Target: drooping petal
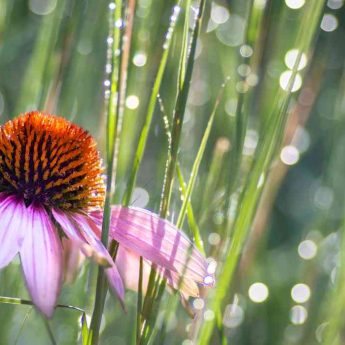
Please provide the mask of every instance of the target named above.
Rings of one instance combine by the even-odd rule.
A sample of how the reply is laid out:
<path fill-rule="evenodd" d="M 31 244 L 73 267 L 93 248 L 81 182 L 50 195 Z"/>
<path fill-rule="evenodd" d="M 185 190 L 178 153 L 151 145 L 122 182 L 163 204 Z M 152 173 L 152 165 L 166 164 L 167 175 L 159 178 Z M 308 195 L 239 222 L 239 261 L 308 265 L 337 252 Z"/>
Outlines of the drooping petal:
<path fill-rule="evenodd" d="M 0 203 L 0 269 L 6 266 L 14 257 L 18 252 L 23 242 L 28 224 L 29 220 L 24 203 L 13 196 L 5 196 L 1 192 Z"/>
<path fill-rule="evenodd" d="M 64 275 L 64 282 L 69 283 L 73 283 L 77 275 L 78 269 L 83 261 L 85 260 L 85 255 L 82 254 L 80 250 L 80 246 L 73 241 L 63 236 L 62 240 L 63 254 L 63 259 L 64 267 L 63 271 Z"/>
<path fill-rule="evenodd" d="M 123 308 L 124 306 L 124 302 L 125 290 L 122 278 L 116 265 L 115 264 L 111 267 L 104 270 L 107 276 L 108 282 L 110 287 L 114 292 L 119 299 L 122 306 Z"/>
<path fill-rule="evenodd" d="M 119 247 L 116 258 L 116 265 L 118 268 L 122 277 L 126 287 L 137 292 L 138 288 L 140 262 L 140 257 L 132 251 L 121 246 Z M 163 275 L 167 280 L 168 284 L 174 289 L 179 290 L 186 298 L 190 296 L 195 297 L 199 296 L 199 289 L 196 283 L 191 279 L 184 277 L 182 280 L 180 275 L 174 272 L 165 269 L 161 269 L 157 268 L 159 274 Z M 143 293 L 146 293 L 151 268 L 151 264 L 147 261 L 143 259 L 142 283 Z"/>
<path fill-rule="evenodd" d="M 185 234 L 168 221 L 161 218 L 155 214 L 146 210 L 137 208 L 127 208 L 115 205 L 112 209 L 112 213 L 110 233 L 111 237 L 127 248 L 146 259 L 164 268 L 175 272 L 179 275 L 204 285 L 213 285 L 213 279 L 207 272 L 207 263 L 205 259 L 199 251 L 194 246 Z M 92 216 L 100 223 L 102 219 L 102 212 L 93 212 Z"/>
<path fill-rule="evenodd" d="M 20 250 L 20 256 L 26 283 L 32 299 L 37 308 L 47 317 L 51 317 L 59 294 L 62 282 L 62 249 L 60 240 L 58 234 L 45 210 L 31 204 L 26 210 L 29 221 L 26 230 L 27 234 Z"/>
<path fill-rule="evenodd" d="M 118 249 L 115 262 L 117 266 L 126 287 L 137 292 L 138 288 L 139 274 L 140 261 L 140 257 L 132 251 L 123 247 L 121 244 Z M 148 262 L 144 260 L 143 263 L 143 277 L 142 282 L 143 292 L 146 293 L 150 272 L 151 266 Z"/>
<path fill-rule="evenodd" d="M 97 263 L 104 265 L 111 266 L 113 265 L 113 261 L 107 250 L 95 233 L 99 230 L 92 227 L 97 227 L 93 222 L 93 221 L 86 216 L 79 214 L 70 214 L 68 215 L 62 212 L 57 210 L 53 210 L 52 212 L 55 219 L 59 224 L 68 238 L 75 242 L 79 246 L 85 256 L 92 256 Z"/>

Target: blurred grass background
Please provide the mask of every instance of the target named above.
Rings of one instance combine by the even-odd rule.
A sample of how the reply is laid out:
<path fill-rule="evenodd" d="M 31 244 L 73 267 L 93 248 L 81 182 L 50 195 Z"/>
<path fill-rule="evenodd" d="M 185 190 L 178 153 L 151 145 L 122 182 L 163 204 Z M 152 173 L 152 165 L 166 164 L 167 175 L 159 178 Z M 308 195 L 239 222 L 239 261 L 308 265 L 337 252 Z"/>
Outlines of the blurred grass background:
<path fill-rule="evenodd" d="M 215 116 L 213 125 L 198 173 L 191 200 L 196 222 L 200 230 L 207 256 L 219 263 L 219 277 L 223 275 L 222 264 L 229 251 L 240 211 L 246 223 L 238 250 L 242 252 L 231 285 L 227 286 L 220 313 L 208 308 L 214 299 L 212 295 L 207 303 L 198 299 L 191 303 L 205 323 L 217 320 L 215 330 L 208 344 L 344 344 L 343 317 L 345 307 L 343 253 L 344 212 L 345 150 L 344 1 L 334 0 L 309 2 L 302 0 L 218 0 L 207 1 L 196 52 L 193 76 L 184 118 L 178 158 L 184 178 L 188 180 L 204 132 L 222 84 L 229 78 Z M 109 88 L 109 67 L 107 63 L 107 48 L 113 43 L 109 37 L 109 1 L 45 0 L 0 0 L 0 114 L 2 123 L 28 110 L 39 109 L 63 116 L 81 125 L 95 136 L 105 157 L 105 109 L 104 94 Z M 128 82 L 116 182 L 115 201 L 120 203 L 125 192 L 139 135 L 145 118 L 150 97 L 175 1 L 137 0 L 128 69 Z M 178 91 L 178 74 L 186 1 L 183 1 L 170 48 L 167 65 L 159 92 L 161 107 L 157 104 L 131 204 L 159 211 L 168 147 L 164 119 L 171 120 Z M 49 344 L 49 338 L 42 319 L 31 307 L 0 304 L 0 344 Z M 123 313 L 115 297 L 108 296 L 102 327 L 101 345 L 132 343 L 136 308 L 136 294 L 129 291 L 126 296 L 127 313 Z M 92 310 L 97 268 L 92 264 L 84 264 L 74 283 L 64 286 L 59 302 L 81 307 L 90 315 Z M 164 324 L 165 335 L 159 332 L 154 343 L 191 345 L 190 332 L 195 325 L 180 305 Z M 50 324 L 57 344 L 76 344 L 80 335 L 80 315 L 77 311 L 58 309 Z M 0 295 L 27 298 L 18 260 L 0 272 Z M 253 169 L 265 160 L 256 148 L 264 142 L 276 144 L 271 150 L 275 159 L 254 171 L 258 177 L 256 194 L 241 194 L 253 180 Z M 168 218 L 176 222 L 181 204 L 179 184 L 175 180 Z M 261 197 L 259 204 L 253 203 L 246 217 L 245 201 Z M 190 28 L 199 2 L 192 2 Z M 184 222 L 183 230 L 191 237 L 190 223 Z M 289 76 L 297 72 L 289 94 Z M 164 320 L 164 304 L 158 316 Z M 283 131 L 285 112 L 288 117 Z M 318 3 L 319 13 L 313 6 Z"/>

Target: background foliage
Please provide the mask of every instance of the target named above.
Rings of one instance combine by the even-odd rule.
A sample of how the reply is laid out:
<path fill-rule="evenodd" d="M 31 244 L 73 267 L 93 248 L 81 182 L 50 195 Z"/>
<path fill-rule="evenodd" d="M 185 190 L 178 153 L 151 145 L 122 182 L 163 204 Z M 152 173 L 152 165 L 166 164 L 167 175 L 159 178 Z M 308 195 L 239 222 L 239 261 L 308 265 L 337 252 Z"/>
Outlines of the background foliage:
<path fill-rule="evenodd" d="M 195 343 L 226 344 L 343 344 L 344 287 L 345 271 L 343 265 L 344 199 L 345 153 L 344 4 L 342 0 L 315 1 L 293 0 L 219 0 L 207 1 L 195 54 L 195 61 L 178 150 L 179 174 L 188 182 L 207 124 L 218 100 L 211 131 L 196 177 L 187 216 L 182 228 L 191 238 L 198 227 L 208 257 L 218 263 L 218 281 L 224 279 L 206 300 L 191 301 L 200 321 L 193 323 L 184 309 L 175 302 L 179 299 L 165 294 L 158 314 L 157 336 L 153 341 L 158 344 L 192 344 L 192 330 L 202 323 L 201 336 Z M 109 34 L 109 2 L 104 0 L 93 1 L 61 0 L 0 0 L 0 114 L 2 123 L 25 111 L 37 109 L 61 115 L 81 125 L 97 138 L 101 152 L 106 160 L 106 110 L 104 96 L 109 91 L 109 50 L 114 39 Z M 153 85 L 166 47 L 164 43 L 176 1 L 137 0 L 127 74 L 128 79 L 117 169 L 114 202 L 120 203 L 126 190 L 140 133 L 147 114 Z M 144 154 L 130 203 L 159 212 L 169 146 L 166 123 L 172 123 L 176 99 L 180 93 L 181 68 L 188 67 L 183 61 L 184 36 L 190 38 L 198 2 L 182 1 L 176 24 Z M 49 339 L 44 321 L 30 306 L 0 304 L 0 344 L 47 344 Z M 128 290 L 126 297 L 126 314 L 113 296 L 108 295 L 101 327 L 101 344 L 128 344 L 134 341 L 137 294 Z M 65 283 L 59 302 L 83 308 L 88 316 L 92 314 L 97 268 L 93 264 L 84 263 L 74 283 Z M 59 308 L 49 323 L 57 344 L 75 344 L 80 337 L 80 311 Z M 19 260 L 0 272 L 0 296 L 28 298 L 20 272 Z M 176 223 L 182 203 L 177 174 L 173 186 L 168 218 Z M 167 314 L 171 297 L 178 310 Z M 190 3 L 190 17 L 185 15 Z M 222 84 L 228 79 L 227 84 L 221 93 Z M 186 34 L 184 22 L 190 27 Z"/>

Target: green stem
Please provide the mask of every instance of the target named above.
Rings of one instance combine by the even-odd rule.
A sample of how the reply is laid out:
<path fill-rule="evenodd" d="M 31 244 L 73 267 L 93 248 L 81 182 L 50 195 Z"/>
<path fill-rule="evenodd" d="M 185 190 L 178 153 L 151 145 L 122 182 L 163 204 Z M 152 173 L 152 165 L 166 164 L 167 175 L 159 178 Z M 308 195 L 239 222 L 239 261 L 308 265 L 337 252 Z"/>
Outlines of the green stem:
<path fill-rule="evenodd" d="M 122 45 L 122 41 L 123 35 L 119 27 L 115 23 L 122 19 L 123 11 L 123 5 L 122 0 L 117 0 L 115 10 L 113 16 L 110 20 L 110 33 L 113 38 L 112 61 L 111 88 L 107 111 L 107 139 L 106 143 L 107 161 L 107 175 L 106 194 L 103 217 L 102 230 L 102 242 L 107 248 L 111 214 L 111 210 L 110 206 L 114 190 L 113 186 L 115 183 L 115 167 L 117 148 L 119 144 L 118 140 L 120 128 L 119 111 L 121 104 L 121 98 L 120 94 L 126 91 L 121 89 L 126 83 L 121 80 L 121 67 L 123 52 L 121 52 L 119 57 L 115 54 Z M 107 284 L 105 273 L 103 268 L 99 267 L 97 278 L 96 293 L 94 306 L 87 343 L 91 345 L 97 345 L 99 341 L 99 333 L 108 285 Z"/>

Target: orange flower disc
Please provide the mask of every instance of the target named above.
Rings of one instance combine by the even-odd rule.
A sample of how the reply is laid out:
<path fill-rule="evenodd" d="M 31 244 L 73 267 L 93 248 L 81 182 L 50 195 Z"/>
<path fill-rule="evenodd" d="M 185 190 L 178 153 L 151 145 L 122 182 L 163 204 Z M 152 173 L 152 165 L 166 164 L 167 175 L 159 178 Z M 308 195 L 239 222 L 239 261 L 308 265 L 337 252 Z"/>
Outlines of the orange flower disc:
<path fill-rule="evenodd" d="M 48 208 L 54 207 L 65 210 L 76 211 L 102 206 L 105 191 L 100 157 L 94 140 L 90 134 L 76 125 L 71 123 L 63 118 L 35 111 L 26 113 L 11 121 L 7 122 L 0 127 L 0 191 L 23 198 L 27 206 L 33 203 L 38 203 Z"/>

